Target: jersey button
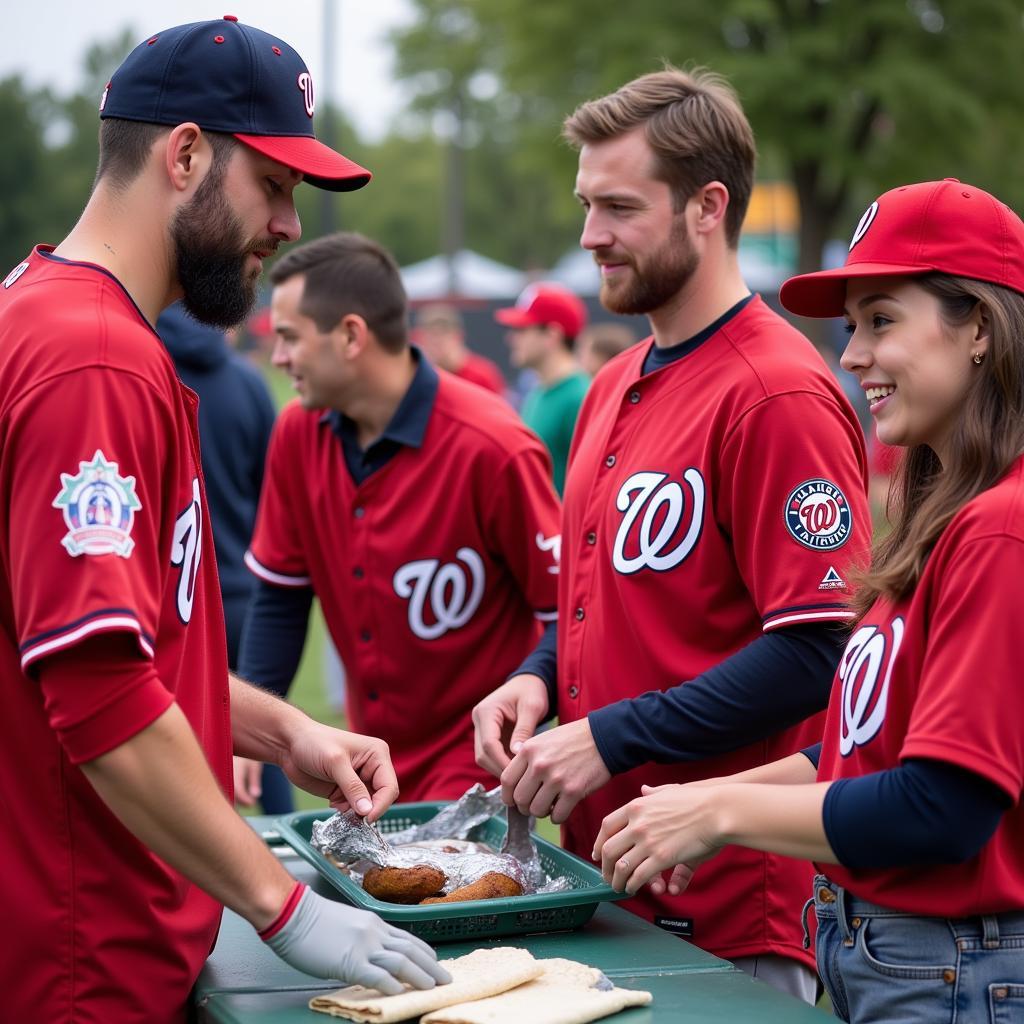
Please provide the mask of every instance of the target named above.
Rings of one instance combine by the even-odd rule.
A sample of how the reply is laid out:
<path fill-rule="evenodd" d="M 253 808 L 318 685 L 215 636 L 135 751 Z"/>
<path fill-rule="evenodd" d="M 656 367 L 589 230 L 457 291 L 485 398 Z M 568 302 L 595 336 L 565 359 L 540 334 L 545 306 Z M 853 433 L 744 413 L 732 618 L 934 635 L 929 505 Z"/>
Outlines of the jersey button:
<path fill-rule="evenodd" d="M 585 616 L 585 610 L 581 607 L 577 607 L 575 610 L 575 617 L 577 621 L 582 621 Z"/>
<path fill-rule="evenodd" d="M 641 396 L 639 391 L 635 390 L 629 394 L 629 399 L 632 404 L 637 404 L 640 402 Z"/>
<path fill-rule="evenodd" d="M 367 630 L 362 630 L 360 634 L 360 638 L 362 642 L 369 642 L 371 639 L 371 633 Z"/>
<path fill-rule="evenodd" d="M 586 540 L 589 545 L 595 545 L 597 538 L 596 532 L 590 531 L 587 535 Z"/>
<path fill-rule="evenodd" d="M 614 466 L 616 461 L 616 458 L 614 454 L 609 454 L 606 458 L 605 462 L 606 466 L 610 468 Z"/>
<path fill-rule="evenodd" d="M 575 699 L 579 693 L 579 689 L 577 685 L 573 684 L 568 689 L 568 693 L 569 697 Z"/>
<path fill-rule="evenodd" d="M 365 574 L 363 569 L 357 566 L 353 570 L 353 574 L 356 579 L 363 579 Z"/>
<path fill-rule="evenodd" d="M 371 701 L 377 701 L 379 698 L 379 694 L 375 691 L 369 691 L 367 694 L 367 698 Z"/>
<path fill-rule="evenodd" d="M 365 514 L 365 509 L 361 506 L 354 509 L 354 515 L 357 519 L 361 519 Z"/>

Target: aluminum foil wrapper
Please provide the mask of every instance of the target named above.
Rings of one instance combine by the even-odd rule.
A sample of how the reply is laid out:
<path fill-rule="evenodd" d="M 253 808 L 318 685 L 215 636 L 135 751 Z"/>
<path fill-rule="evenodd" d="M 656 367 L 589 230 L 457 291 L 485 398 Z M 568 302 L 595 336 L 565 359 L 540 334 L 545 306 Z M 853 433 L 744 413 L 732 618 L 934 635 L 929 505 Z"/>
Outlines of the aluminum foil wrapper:
<path fill-rule="evenodd" d="M 334 859 L 346 864 L 359 861 L 366 861 L 383 866 L 389 863 L 387 859 L 392 852 L 390 844 L 383 837 L 375 826 L 352 810 L 337 813 L 330 818 L 313 823 L 310 844 L 322 853 L 331 854 Z"/>
<path fill-rule="evenodd" d="M 395 846 L 437 839 L 464 839 L 472 829 L 490 818 L 503 812 L 504 808 L 500 794 L 500 786 L 486 792 L 482 784 L 477 783 L 455 802 L 445 807 L 432 818 L 422 823 L 388 835 L 389 842 Z"/>
<path fill-rule="evenodd" d="M 573 884 L 566 878 L 547 878 L 536 855 L 524 863 L 509 854 L 500 853 L 485 844 L 470 842 L 465 838 L 472 829 L 492 817 L 503 814 L 505 807 L 500 798 L 500 787 L 486 792 L 481 784 L 475 784 L 457 801 L 447 806 L 426 822 L 383 836 L 377 828 L 351 810 L 313 824 L 311 845 L 343 868 L 358 885 L 371 865 L 403 867 L 426 865 L 438 868 L 447 876 L 444 893 L 473 883 L 489 872 L 496 871 L 516 879 L 526 893 L 550 893 L 570 890 Z"/>

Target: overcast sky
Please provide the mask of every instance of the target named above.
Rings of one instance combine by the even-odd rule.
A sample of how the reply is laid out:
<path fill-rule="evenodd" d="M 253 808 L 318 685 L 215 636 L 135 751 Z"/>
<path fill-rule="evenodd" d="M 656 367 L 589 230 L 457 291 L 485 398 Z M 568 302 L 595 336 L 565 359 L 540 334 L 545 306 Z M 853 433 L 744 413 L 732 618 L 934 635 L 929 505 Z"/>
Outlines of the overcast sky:
<path fill-rule="evenodd" d="M 320 96 L 333 95 L 366 138 L 377 139 L 383 134 L 388 120 L 401 106 L 404 94 L 392 83 L 390 48 L 384 40 L 386 31 L 412 20 L 410 0 L 333 0 L 337 59 L 331 84 L 324 80 L 323 0 L 183 0 L 142 3 L 137 0 L 41 0 L 41 4 L 21 1 L 4 4 L 5 45 L 0 50 L 0 79 L 19 72 L 32 85 L 48 85 L 61 95 L 71 93 L 80 85 L 82 58 L 91 42 L 109 40 L 127 26 L 136 40 L 176 24 L 218 18 L 230 12 L 244 22 L 284 38 L 301 54 L 310 69 Z"/>

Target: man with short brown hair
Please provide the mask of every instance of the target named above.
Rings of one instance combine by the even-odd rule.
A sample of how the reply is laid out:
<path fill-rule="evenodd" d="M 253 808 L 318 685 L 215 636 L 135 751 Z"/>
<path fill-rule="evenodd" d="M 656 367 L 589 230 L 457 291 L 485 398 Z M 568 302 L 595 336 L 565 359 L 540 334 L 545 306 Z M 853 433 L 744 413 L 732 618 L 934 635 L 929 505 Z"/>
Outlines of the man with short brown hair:
<path fill-rule="evenodd" d="M 651 785 L 677 783 L 743 771 L 816 741 L 840 650 L 838 625 L 850 618 L 843 600 L 848 566 L 869 542 L 863 435 L 852 409 L 811 344 L 748 289 L 740 273 L 736 245 L 755 170 L 753 136 L 733 91 L 715 74 L 668 69 L 632 81 L 611 95 L 586 103 L 566 121 L 565 134 L 580 151 L 576 190 L 585 217 L 581 242 L 601 268 L 601 301 L 611 312 L 648 315 L 654 336 L 613 360 L 595 379 L 580 411 L 565 485 L 557 650 L 549 638 L 507 683 L 475 709 L 478 758 L 501 778 L 505 801 L 563 824 L 564 844 L 588 857 L 604 817 Z M 753 851 L 728 851 L 699 868 L 689 890 L 679 897 L 655 889 L 638 892 L 626 907 L 734 962 L 754 976 L 813 1002 L 816 986 L 812 955 L 803 948 L 800 908 L 812 885 L 810 865 Z M 531 737 L 539 720 L 556 712 L 561 726 Z"/>

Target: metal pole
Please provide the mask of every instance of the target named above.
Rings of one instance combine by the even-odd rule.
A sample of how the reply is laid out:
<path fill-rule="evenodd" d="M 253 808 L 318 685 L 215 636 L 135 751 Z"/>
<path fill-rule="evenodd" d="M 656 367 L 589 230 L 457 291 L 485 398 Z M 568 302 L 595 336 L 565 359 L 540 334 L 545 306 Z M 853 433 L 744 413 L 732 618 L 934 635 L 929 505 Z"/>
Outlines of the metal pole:
<path fill-rule="evenodd" d="M 337 23 L 337 9 L 335 0 L 322 0 L 323 48 L 323 82 L 321 86 L 321 116 L 318 131 L 319 138 L 325 145 L 336 149 L 339 143 L 334 114 L 335 55 L 336 51 L 335 39 Z M 320 234 L 327 234 L 338 230 L 339 224 L 337 194 L 320 188 Z"/>

